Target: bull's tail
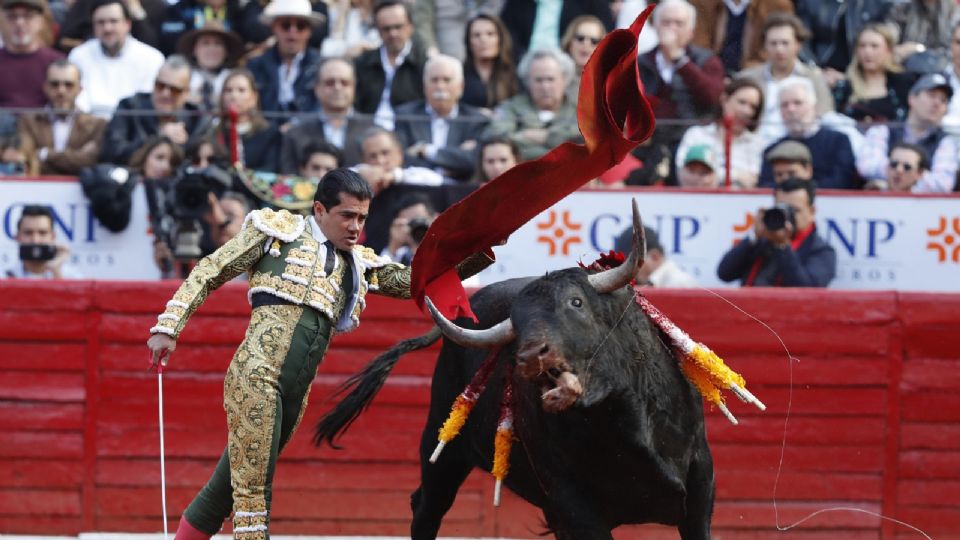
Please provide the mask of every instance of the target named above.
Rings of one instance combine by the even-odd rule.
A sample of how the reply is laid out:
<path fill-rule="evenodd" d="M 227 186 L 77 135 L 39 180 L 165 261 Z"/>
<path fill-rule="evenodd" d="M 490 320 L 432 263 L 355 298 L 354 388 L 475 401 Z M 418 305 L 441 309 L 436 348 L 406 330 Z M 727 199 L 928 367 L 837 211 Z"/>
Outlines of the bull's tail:
<path fill-rule="evenodd" d="M 427 347 L 438 341 L 442 335 L 438 327 L 434 327 L 424 335 L 402 341 L 367 364 L 362 371 L 355 374 L 342 384 L 334 395 L 335 399 L 350 391 L 347 395 L 341 399 L 334 408 L 323 416 L 316 426 L 314 436 L 315 445 L 320 446 L 325 440 L 331 447 L 340 448 L 334 441 L 345 434 L 352 424 L 369 406 L 382 387 L 400 357 L 407 353 Z"/>

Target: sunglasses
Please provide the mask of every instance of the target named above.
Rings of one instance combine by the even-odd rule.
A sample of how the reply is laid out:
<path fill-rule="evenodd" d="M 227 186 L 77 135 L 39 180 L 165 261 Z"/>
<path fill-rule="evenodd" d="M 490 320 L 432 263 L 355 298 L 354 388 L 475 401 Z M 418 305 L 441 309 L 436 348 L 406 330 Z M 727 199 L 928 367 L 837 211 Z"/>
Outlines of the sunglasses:
<path fill-rule="evenodd" d="M 47 85 L 53 88 L 63 87 L 67 89 L 73 89 L 77 84 L 73 81 L 61 80 L 57 80 L 53 79 L 47 81 Z"/>
<path fill-rule="evenodd" d="M 289 19 L 278 22 L 283 31 L 290 31 L 292 27 L 299 31 L 304 31 L 308 29 L 310 25 L 306 21 L 298 19 Z"/>
<path fill-rule="evenodd" d="M 154 85 L 157 92 L 167 91 L 174 96 L 178 96 L 187 90 L 184 88 L 169 84 L 159 80 L 156 80 Z"/>
<path fill-rule="evenodd" d="M 599 44 L 602 38 L 598 38 L 581 34 L 577 34 L 573 37 L 577 42 L 582 43 L 589 41 L 593 45 L 595 46 Z"/>
<path fill-rule="evenodd" d="M 889 168 L 894 169 L 902 168 L 902 170 L 906 172 L 910 172 L 914 170 L 914 165 L 912 164 L 895 160 L 891 160 L 889 163 Z"/>

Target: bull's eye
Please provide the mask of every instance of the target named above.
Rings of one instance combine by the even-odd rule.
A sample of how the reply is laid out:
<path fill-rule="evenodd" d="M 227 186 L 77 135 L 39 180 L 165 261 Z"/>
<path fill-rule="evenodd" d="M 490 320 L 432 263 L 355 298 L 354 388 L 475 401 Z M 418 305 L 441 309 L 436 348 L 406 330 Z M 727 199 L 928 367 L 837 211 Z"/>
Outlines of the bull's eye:
<path fill-rule="evenodd" d="M 578 308 L 582 306 L 582 300 L 579 298 L 572 298 L 570 302 L 572 306 Z"/>

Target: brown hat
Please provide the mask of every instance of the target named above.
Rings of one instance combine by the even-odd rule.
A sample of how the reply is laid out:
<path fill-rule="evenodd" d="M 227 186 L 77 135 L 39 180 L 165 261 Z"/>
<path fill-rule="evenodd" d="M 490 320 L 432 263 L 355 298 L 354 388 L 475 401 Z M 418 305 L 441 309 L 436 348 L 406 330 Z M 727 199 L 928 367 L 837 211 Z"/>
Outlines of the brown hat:
<path fill-rule="evenodd" d="M 2 8 L 5 10 L 19 6 L 32 8 L 41 13 L 46 12 L 48 5 L 45 0 L 3 0 Z"/>
<path fill-rule="evenodd" d="M 192 30 L 183 34 L 177 41 L 177 52 L 189 58 L 194 58 L 194 50 L 197 40 L 204 35 L 212 35 L 218 37 L 223 40 L 227 53 L 224 66 L 231 67 L 235 65 L 244 52 L 244 46 L 242 40 L 236 33 L 226 30 L 220 21 L 213 20 L 208 20 L 201 28 Z"/>
<path fill-rule="evenodd" d="M 767 155 L 766 160 L 771 163 L 778 161 L 784 161 L 798 163 L 812 164 L 812 156 L 807 146 L 800 142 L 792 140 L 786 140 L 773 147 Z"/>

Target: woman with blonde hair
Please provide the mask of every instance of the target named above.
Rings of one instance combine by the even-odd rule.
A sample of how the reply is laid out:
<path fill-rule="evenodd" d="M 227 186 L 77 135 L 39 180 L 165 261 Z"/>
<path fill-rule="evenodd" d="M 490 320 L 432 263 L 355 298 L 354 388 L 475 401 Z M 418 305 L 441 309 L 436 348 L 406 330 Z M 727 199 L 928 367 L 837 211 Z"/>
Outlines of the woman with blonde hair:
<path fill-rule="evenodd" d="M 567 88 L 567 97 L 575 102 L 577 101 L 582 72 L 587 62 L 598 45 L 607 32 L 601 20 L 593 15 L 582 15 L 573 19 L 565 31 L 561 39 L 561 49 L 573 59 L 576 67 L 573 78 L 569 82 Z"/>
<path fill-rule="evenodd" d="M 259 105 L 259 95 L 254 75 L 245 68 L 231 70 L 224 81 L 219 106 L 221 114 L 212 127 L 213 135 L 217 143 L 237 155 L 235 157 L 248 169 L 272 172 L 276 172 L 281 142 L 281 135 L 278 129 L 264 118 Z M 237 148 L 231 148 L 233 142 L 231 136 L 231 113 L 236 115 Z"/>
<path fill-rule="evenodd" d="M 837 111 L 859 122 L 901 122 L 905 120 L 908 108 L 907 98 L 914 78 L 904 71 L 902 66 L 897 63 L 894 52 L 897 41 L 896 32 L 891 26 L 881 23 L 870 23 L 861 30 L 856 40 L 854 57 L 846 70 L 845 78 L 838 81 L 833 91 Z"/>

